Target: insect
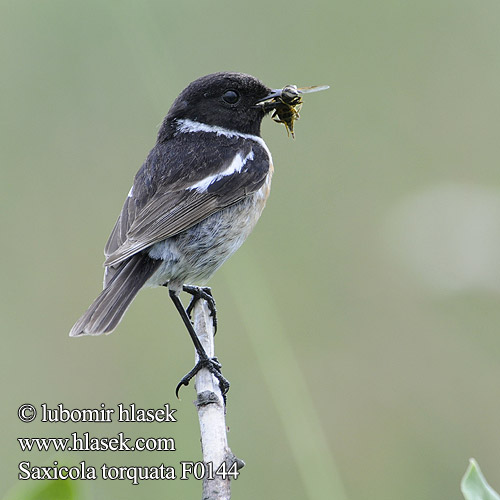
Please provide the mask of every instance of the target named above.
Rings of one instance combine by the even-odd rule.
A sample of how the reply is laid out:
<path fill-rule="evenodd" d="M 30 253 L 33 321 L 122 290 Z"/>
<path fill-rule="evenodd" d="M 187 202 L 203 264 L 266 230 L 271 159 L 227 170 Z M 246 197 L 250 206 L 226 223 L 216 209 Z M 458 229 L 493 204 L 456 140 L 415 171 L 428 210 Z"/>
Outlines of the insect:
<path fill-rule="evenodd" d="M 294 122 L 300 118 L 299 113 L 303 103 L 301 94 L 316 92 L 328 89 L 330 86 L 317 86 L 303 87 L 299 88 L 295 85 L 288 85 L 280 89 L 276 90 L 274 95 L 271 100 L 267 99 L 263 106 L 274 110 L 272 118 L 275 122 L 284 124 L 288 134 L 294 138 Z"/>

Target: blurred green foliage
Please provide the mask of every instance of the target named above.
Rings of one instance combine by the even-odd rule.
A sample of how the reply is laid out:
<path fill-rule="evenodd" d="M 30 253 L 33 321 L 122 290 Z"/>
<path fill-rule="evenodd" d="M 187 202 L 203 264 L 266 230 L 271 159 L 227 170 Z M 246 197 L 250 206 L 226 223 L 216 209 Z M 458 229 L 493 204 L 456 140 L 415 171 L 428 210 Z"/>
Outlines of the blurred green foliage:
<path fill-rule="evenodd" d="M 76 481 L 66 480 L 55 480 L 51 481 L 31 482 L 21 482 L 6 495 L 2 500 L 85 500 L 86 497 L 82 494 L 80 483 Z"/>
<path fill-rule="evenodd" d="M 330 91 L 305 96 L 295 141 L 269 119 L 262 131 L 276 164 L 272 193 L 263 217 L 250 239 L 211 281 L 220 314 L 217 354 L 231 383 L 227 415 L 230 447 L 247 465 L 233 487 L 235 498 L 311 498 L 319 496 L 365 500 L 440 498 L 455 498 L 464 459 L 473 455 L 492 472 L 500 461 L 498 434 L 500 359 L 500 269 L 499 202 L 500 198 L 499 3 L 493 0 L 360 1 L 263 2 L 123 1 L 3 0 L 0 4 L 0 128 L 2 164 L 3 262 L 2 311 L 0 497 L 16 483 L 18 462 L 51 465 L 48 454 L 20 452 L 16 437 L 67 436 L 72 432 L 90 432 L 95 435 L 174 436 L 178 451 L 166 453 L 87 453 L 64 456 L 69 463 L 147 466 L 200 458 L 197 418 L 189 388 L 175 401 L 174 386 L 194 361 L 191 345 L 164 289 L 141 292 L 117 331 L 109 337 L 70 339 L 67 331 L 100 290 L 102 249 L 136 172 L 154 142 L 158 126 L 176 95 L 197 76 L 224 69 L 251 73 L 273 87 L 330 84 Z M 178 423 L 166 428 L 160 424 L 24 424 L 17 420 L 16 409 L 25 402 L 80 408 L 114 407 L 121 402 L 154 409 L 168 402 L 178 409 Z M 144 481 L 137 487 L 125 481 L 86 482 L 90 498 L 184 498 L 200 495 L 197 481 Z"/>
<path fill-rule="evenodd" d="M 461 483 L 461 490 L 466 500 L 499 500 L 500 496 L 496 493 L 486 481 L 477 463 L 474 459 L 470 459 L 470 463 L 464 476 Z"/>

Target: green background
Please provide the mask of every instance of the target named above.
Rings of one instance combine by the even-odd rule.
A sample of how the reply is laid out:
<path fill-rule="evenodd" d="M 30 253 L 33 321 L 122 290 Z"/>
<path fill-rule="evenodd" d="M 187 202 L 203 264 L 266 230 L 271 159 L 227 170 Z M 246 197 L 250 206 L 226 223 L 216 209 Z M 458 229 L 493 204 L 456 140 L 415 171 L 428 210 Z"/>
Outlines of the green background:
<path fill-rule="evenodd" d="M 155 140 L 158 127 L 174 98 L 191 80 L 213 71 L 230 70 L 253 74 L 272 87 L 330 84 L 329 91 L 306 96 L 294 142 L 281 126 L 266 119 L 262 132 L 276 163 L 272 194 L 260 223 L 245 245 L 211 280 L 221 320 L 215 346 L 231 384 L 227 417 L 231 449 L 248 464 L 233 487 L 234 498 L 387 500 L 460 497 L 459 480 L 470 456 L 476 457 L 493 487 L 500 486 L 500 306 L 500 104 L 499 1 L 255 1 L 251 2 L 133 1 L 1 1 L 0 6 L 0 104 L 2 235 L 2 302 L 0 497 L 16 484 L 18 461 L 49 466 L 54 459 L 72 465 L 84 460 L 90 465 L 176 465 L 181 460 L 200 460 L 199 433 L 192 388 L 184 389 L 178 402 L 173 387 L 193 363 L 192 347 L 165 289 L 141 291 L 116 333 L 108 337 L 69 339 L 68 330 L 100 290 L 104 245 L 135 174 Z M 16 417 L 18 405 L 28 403 L 77 408 L 115 407 L 119 402 L 155 409 L 168 402 L 177 409 L 177 424 L 22 424 Z M 21 453 L 15 437 L 66 436 L 75 431 L 103 435 L 175 437 L 176 453 Z M 98 481 L 81 485 L 83 493 L 94 499 L 199 498 L 201 483 L 191 480 L 162 482 Z"/>

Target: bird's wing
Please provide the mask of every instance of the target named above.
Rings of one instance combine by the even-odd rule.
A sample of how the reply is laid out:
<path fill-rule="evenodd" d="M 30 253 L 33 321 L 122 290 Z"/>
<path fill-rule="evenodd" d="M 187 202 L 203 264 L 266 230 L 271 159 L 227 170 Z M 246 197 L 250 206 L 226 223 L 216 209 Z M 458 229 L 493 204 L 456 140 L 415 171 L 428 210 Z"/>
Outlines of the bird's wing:
<path fill-rule="evenodd" d="M 121 214 L 106 246 L 106 257 L 105 266 L 116 266 L 134 254 L 143 250 L 160 241 L 180 233 L 216 212 L 237 202 L 255 192 L 262 186 L 270 170 L 270 159 L 265 149 L 257 143 L 249 140 L 242 147 L 228 149 L 232 155 L 216 165 L 198 172 L 195 176 L 180 176 L 170 173 L 170 181 L 156 189 L 149 197 L 140 192 L 142 185 L 147 177 L 137 175 L 131 195 L 126 201 Z"/>

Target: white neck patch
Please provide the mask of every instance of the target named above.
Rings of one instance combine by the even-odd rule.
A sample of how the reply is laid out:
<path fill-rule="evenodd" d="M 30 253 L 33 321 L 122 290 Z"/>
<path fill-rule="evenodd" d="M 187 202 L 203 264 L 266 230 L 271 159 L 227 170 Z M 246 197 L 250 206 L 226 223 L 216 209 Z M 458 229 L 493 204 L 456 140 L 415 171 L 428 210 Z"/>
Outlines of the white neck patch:
<path fill-rule="evenodd" d="M 205 123 L 198 122 L 188 119 L 177 120 L 177 131 L 181 133 L 192 133 L 203 132 L 214 133 L 228 138 L 237 137 L 254 141 L 261 145 L 268 155 L 271 162 L 272 162 L 272 157 L 269 149 L 263 139 L 256 135 L 243 133 L 217 126 L 204 124 Z"/>

